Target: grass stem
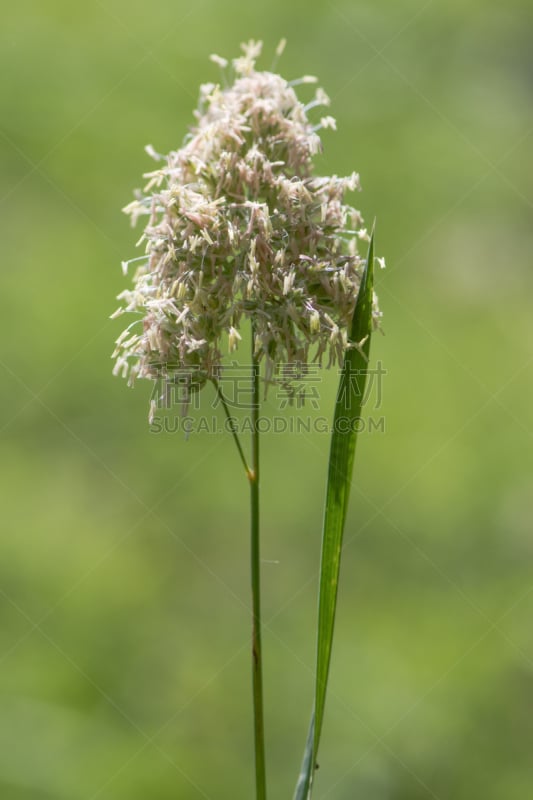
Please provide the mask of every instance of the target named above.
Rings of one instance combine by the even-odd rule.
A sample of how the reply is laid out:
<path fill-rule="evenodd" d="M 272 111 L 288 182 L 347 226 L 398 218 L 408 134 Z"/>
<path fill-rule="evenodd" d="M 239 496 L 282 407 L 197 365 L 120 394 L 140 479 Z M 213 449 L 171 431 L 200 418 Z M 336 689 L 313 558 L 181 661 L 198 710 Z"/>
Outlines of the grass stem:
<path fill-rule="evenodd" d="M 259 386 L 260 368 L 255 351 L 255 330 L 252 322 L 252 408 L 251 412 L 252 422 L 252 464 L 248 476 L 250 485 L 251 515 L 251 570 L 253 623 L 252 628 L 252 664 L 254 719 L 254 735 L 256 796 L 256 800 L 266 800 L 266 776 L 264 730 L 263 695 L 261 626 L 260 575 L 259 501 L 259 433 L 258 424 L 260 405 L 260 390 Z"/>

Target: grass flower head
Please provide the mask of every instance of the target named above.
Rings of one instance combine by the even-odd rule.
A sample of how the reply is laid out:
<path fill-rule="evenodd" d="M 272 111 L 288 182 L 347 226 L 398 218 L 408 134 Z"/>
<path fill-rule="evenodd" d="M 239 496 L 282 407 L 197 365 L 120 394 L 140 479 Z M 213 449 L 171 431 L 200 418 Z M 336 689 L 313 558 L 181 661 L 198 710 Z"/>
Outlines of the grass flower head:
<path fill-rule="evenodd" d="M 119 294 L 122 304 L 116 313 L 135 312 L 143 323 L 139 331 L 133 322 L 117 340 L 115 374 L 122 373 L 132 384 L 136 377 L 174 382 L 186 380 L 190 391 L 200 388 L 222 368 L 224 353 L 238 351 L 244 319 L 253 321 L 255 354 L 265 365 L 265 380 L 274 379 L 281 364 L 316 360 L 329 366 L 342 362 L 363 264 L 357 241 L 368 238 L 359 211 L 344 202 L 345 194 L 360 188 L 357 172 L 347 177 L 314 175 L 313 158 L 322 148 L 319 130 L 336 127 L 334 118 L 313 110 L 329 106 L 329 99 L 321 88 L 305 106 L 298 98 L 294 87 L 316 81 L 310 75 L 291 83 L 275 73 L 255 69 L 262 43 L 252 41 L 242 47 L 242 55 L 232 61 L 233 82 L 227 87 L 214 83 L 202 84 L 195 124 L 182 147 L 162 157 L 151 147 L 146 148 L 159 165 L 145 176 L 148 184 L 125 209 L 134 225 L 140 217 L 146 222 L 140 242 L 146 253 L 138 260 L 132 288 Z M 228 60 L 214 55 L 211 59 L 226 71 Z M 379 310 L 374 302 L 374 322 L 378 322 Z"/>

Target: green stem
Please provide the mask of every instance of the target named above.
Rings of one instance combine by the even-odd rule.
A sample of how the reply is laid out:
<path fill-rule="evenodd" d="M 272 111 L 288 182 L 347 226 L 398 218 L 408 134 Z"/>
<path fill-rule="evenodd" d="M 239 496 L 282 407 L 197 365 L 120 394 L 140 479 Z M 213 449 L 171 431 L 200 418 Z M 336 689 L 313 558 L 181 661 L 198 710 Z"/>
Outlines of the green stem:
<path fill-rule="evenodd" d="M 259 365 L 255 350 L 255 329 L 252 322 L 252 461 L 251 468 L 248 472 L 251 494 L 251 571 L 253 619 L 252 630 L 252 666 L 253 688 L 256 795 L 257 800 L 266 800 L 266 778 L 264 730 L 262 664 L 261 627 L 259 512 L 259 436 L 258 423 L 260 406 L 259 383 Z"/>
<path fill-rule="evenodd" d="M 225 398 L 216 379 L 212 379 L 217 393 L 217 395 L 221 402 L 234 440 L 247 477 L 250 477 L 251 470 L 246 460 L 236 429 L 234 420 L 231 415 Z"/>
<path fill-rule="evenodd" d="M 258 360 L 255 354 L 255 331 L 252 323 L 252 406 L 251 410 L 252 426 L 252 461 L 250 466 L 247 461 L 225 398 L 216 379 L 212 380 L 222 405 L 242 463 L 250 485 L 251 513 L 251 573 L 252 595 L 252 668 L 254 723 L 254 742 L 255 762 L 256 800 L 266 800 L 266 777 L 264 731 L 261 626 L 260 578 L 259 498 L 259 434 L 258 423 L 260 407 L 260 369 Z"/>

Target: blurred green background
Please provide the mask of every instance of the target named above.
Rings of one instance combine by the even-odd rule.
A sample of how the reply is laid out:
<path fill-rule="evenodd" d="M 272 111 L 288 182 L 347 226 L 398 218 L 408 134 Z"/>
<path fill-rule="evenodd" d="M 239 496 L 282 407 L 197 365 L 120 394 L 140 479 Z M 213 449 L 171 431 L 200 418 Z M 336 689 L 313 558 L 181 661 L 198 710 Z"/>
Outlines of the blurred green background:
<path fill-rule="evenodd" d="M 97 0 L 86 2 L 21 0 L 4 5 L 0 41 L 2 324 L 0 602 L 0 797 L 4 800 L 149 800 L 251 798 L 253 782 L 249 664 L 248 490 L 229 436 L 153 435 L 146 420 L 151 384 L 141 382 L 133 391 L 111 374 L 110 353 L 123 322 L 108 320 L 125 285 L 119 261 L 135 255 L 136 233 L 120 211 L 152 165 L 142 148 L 150 142 L 160 153 L 179 146 L 192 119 L 199 83 L 219 79 L 209 53 L 234 57 L 242 40 L 263 38 L 265 69 L 281 36 L 289 41 L 278 68 L 288 79 L 312 72 L 330 94 L 339 132 L 324 132 L 323 171 L 361 174 L 363 193 L 355 199 L 367 221 L 378 220 L 377 249 L 389 266 L 377 275 L 386 336 L 375 336 L 373 355 L 387 370 L 382 408 L 387 430 L 361 435 L 347 530 L 333 668 L 315 798 L 338 800 L 520 800 L 533 795 L 533 552 L 532 377 L 531 373 L 533 208 L 531 6 L 526 0 L 449 2 L 415 0 L 240 3 Z M 328 438 L 317 434 L 263 437 L 263 531 L 267 722 L 270 798 L 291 798 L 311 705 L 318 557 Z M 322 412 L 328 415 L 336 376 L 328 377 Z"/>

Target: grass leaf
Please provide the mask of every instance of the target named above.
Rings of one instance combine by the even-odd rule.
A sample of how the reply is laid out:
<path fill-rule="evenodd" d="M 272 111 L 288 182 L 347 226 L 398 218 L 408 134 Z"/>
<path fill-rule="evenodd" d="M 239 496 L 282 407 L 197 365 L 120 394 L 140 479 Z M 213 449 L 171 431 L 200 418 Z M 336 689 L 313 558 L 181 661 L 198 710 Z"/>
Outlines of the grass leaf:
<path fill-rule="evenodd" d="M 346 351 L 336 401 L 329 461 L 322 545 L 320 578 L 317 650 L 317 662 L 314 707 L 300 774 L 293 800 L 309 800 L 311 793 L 324 716 L 327 686 L 331 657 L 343 536 L 351 483 L 357 435 L 357 422 L 360 418 L 367 374 L 372 323 L 373 273 L 374 248 L 372 232 L 366 262 L 353 316 L 349 339 L 353 346 Z"/>
<path fill-rule="evenodd" d="M 294 800 L 307 800 L 310 796 L 311 779 L 314 771 L 312 766 L 313 764 L 314 735 L 315 726 L 314 723 L 314 711 L 310 723 L 301 768 L 294 795 Z"/>

